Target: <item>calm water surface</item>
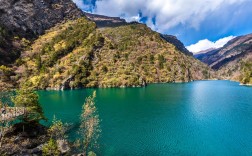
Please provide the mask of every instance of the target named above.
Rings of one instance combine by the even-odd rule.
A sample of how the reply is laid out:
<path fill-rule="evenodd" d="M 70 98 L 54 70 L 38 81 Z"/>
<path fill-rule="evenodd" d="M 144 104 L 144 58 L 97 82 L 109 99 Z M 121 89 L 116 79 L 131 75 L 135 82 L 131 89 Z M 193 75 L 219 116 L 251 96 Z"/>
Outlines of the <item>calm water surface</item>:
<path fill-rule="evenodd" d="M 145 88 L 107 89 L 96 89 L 97 93 L 97 106 L 101 120 L 101 124 L 102 132 L 100 140 L 100 147 L 96 152 L 100 155 L 110 156 L 127 155 L 151 155 L 155 156 L 176 155 L 184 155 L 188 156 L 195 155 L 235 155 L 252 155 L 252 87 L 239 86 L 237 82 L 223 81 L 196 81 L 191 83 L 179 84 L 157 84 L 149 85 Z M 77 134 L 73 133 L 78 129 L 79 123 L 79 117 L 82 105 L 86 97 L 92 94 L 93 89 L 82 89 L 84 90 L 64 91 L 39 91 L 40 101 L 42 103 L 46 116 L 51 120 L 53 115 L 65 122 L 72 123 L 73 125 L 70 135 L 70 139 L 75 139 Z"/>

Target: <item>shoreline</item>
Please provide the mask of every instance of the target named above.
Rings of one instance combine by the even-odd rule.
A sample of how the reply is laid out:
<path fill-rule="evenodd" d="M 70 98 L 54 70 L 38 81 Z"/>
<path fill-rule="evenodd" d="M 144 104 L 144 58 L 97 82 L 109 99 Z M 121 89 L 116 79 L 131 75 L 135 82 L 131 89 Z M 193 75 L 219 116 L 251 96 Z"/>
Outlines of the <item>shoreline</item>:
<path fill-rule="evenodd" d="M 202 80 L 195 80 L 183 82 L 184 81 L 179 82 L 181 81 L 169 82 L 160 82 L 146 83 L 146 85 L 142 86 L 123 86 L 107 87 L 88 87 L 78 88 L 74 88 L 70 89 L 72 88 L 62 90 L 62 89 L 51 88 L 41 89 L 35 90 L 38 91 L 66 91 L 73 90 L 90 89 L 119 89 L 136 88 L 141 88 L 148 87 L 148 85 L 157 84 L 181 84 L 185 83 L 183 84 L 199 81 L 231 81 L 233 80 L 223 79 L 206 79 Z M 236 82 L 238 81 L 234 81 L 232 82 Z"/>
<path fill-rule="evenodd" d="M 252 84 L 243 84 L 241 83 L 238 85 L 243 86 L 252 87 Z"/>
<path fill-rule="evenodd" d="M 112 89 L 112 88 L 116 89 L 120 89 L 135 88 L 141 88 L 148 87 L 148 85 L 157 84 L 181 84 L 185 83 L 184 84 L 192 82 L 201 81 L 226 81 L 235 82 L 239 83 L 240 86 L 245 86 L 252 87 L 252 84 L 243 84 L 238 81 L 226 79 L 206 79 L 202 80 L 194 80 L 185 82 L 181 81 L 169 82 L 160 82 L 146 83 L 146 85 L 138 86 L 121 86 L 105 87 L 88 87 L 74 88 L 62 89 L 64 90 L 55 88 L 38 89 L 33 89 L 36 91 L 67 91 L 72 90 L 89 89 Z M 8 91 L 14 91 L 18 89 L 16 88 L 12 89 Z"/>

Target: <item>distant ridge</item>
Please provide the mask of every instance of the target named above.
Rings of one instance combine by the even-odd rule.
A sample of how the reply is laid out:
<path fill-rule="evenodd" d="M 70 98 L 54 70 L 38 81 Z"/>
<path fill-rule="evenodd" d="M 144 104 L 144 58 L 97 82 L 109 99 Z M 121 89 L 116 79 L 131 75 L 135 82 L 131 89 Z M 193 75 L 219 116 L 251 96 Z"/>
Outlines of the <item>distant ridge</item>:
<path fill-rule="evenodd" d="M 102 15 L 93 14 L 89 13 L 86 12 L 85 14 L 87 18 L 95 22 L 98 27 L 116 27 L 128 24 L 125 19 L 123 19 L 119 17 L 110 17 Z"/>

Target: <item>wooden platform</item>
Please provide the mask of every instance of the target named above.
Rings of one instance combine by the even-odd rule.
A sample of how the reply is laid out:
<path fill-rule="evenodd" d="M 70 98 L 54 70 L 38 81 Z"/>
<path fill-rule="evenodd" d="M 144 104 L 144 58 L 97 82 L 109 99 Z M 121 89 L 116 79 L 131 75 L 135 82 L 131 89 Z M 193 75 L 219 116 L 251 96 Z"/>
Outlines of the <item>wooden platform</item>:
<path fill-rule="evenodd" d="M 5 109 L 5 113 L 2 113 L 2 109 L 4 108 L 1 109 L 0 114 L 0 122 L 3 122 L 15 120 L 16 118 L 21 116 L 25 114 L 26 112 L 26 111 L 25 107 L 8 107 Z"/>

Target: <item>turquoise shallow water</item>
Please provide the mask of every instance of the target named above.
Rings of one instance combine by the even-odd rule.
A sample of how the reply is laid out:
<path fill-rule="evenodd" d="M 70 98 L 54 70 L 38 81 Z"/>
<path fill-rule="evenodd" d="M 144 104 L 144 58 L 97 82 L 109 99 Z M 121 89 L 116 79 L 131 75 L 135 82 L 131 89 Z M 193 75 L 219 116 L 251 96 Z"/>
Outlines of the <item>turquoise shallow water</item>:
<path fill-rule="evenodd" d="M 239 86 L 237 82 L 223 81 L 195 81 L 195 82 L 180 84 L 155 84 L 149 85 L 145 88 L 105 89 L 96 89 L 97 93 L 97 106 L 102 123 L 101 122 L 102 134 L 99 141 L 100 147 L 96 152 L 100 155 L 110 156 L 123 155 L 152 155 L 156 156 L 175 155 L 184 155 L 188 156 L 201 155 L 222 155 L 233 156 L 240 155 L 252 155 L 252 87 Z M 40 99 L 46 115 L 51 120 L 54 114 L 64 122 L 73 123 L 70 135 L 70 140 L 78 137 L 74 132 L 78 129 L 80 112 L 86 96 L 90 95 L 94 89 L 81 89 L 83 90 L 65 91 L 39 91 Z"/>

